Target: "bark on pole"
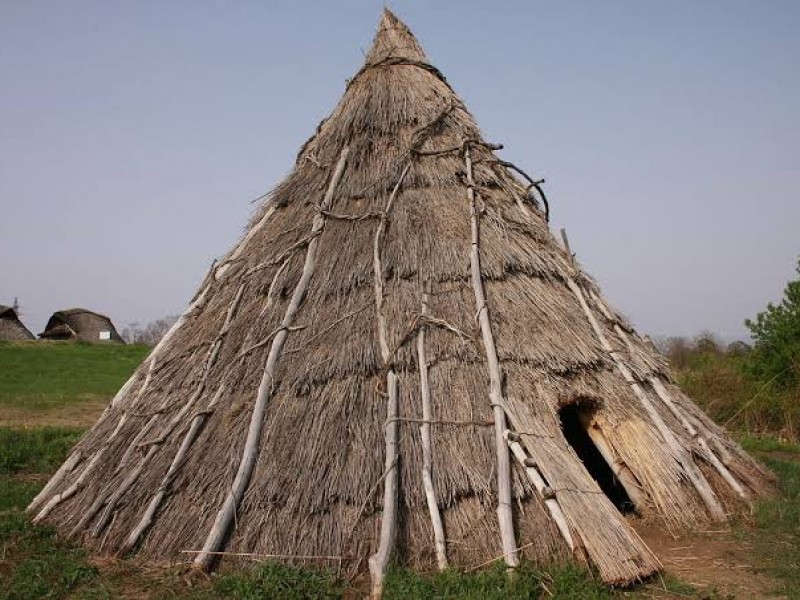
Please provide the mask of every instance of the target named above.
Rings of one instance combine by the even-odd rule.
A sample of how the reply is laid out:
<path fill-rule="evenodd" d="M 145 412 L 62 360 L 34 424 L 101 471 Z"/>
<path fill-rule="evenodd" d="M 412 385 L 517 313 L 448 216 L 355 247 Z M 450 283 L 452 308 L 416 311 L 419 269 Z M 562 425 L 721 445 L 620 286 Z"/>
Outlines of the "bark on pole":
<path fill-rule="evenodd" d="M 392 355 L 388 342 L 388 329 L 383 308 L 384 289 L 382 259 L 382 246 L 390 213 L 397 195 L 412 164 L 408 163 L 404 168 L 387 202 L 374 238 L 373 257 L 374 285 L 376 308 L 378 340 L 383 364 L 386 370 L 387 412 L 384 428 L 385 436 L 385 454 L 383 506 L 379 541 L 377 550 L 369 559 L 369 565 L 372 589 L 371 594 L 374 599 L 379 599 L 382 595 L 384 578 L 396 537 L 398 505 L 398 399 L 399 393 L 397 376 L 391 363 Z"/>
<path fill-rule="evenodd" d="M 434 541 L 438 567 L 441 571 L 447 568 L 446 546 L 443 525 L 434 487 L 432 473 L 432 451 L 431 428 L 430 422 L 433 418 L 432 413 L 430 387 L 428 377 L 428 367 L 425 346 L 425 333 L 426 327 L 422 325 L 417 337 L 417 354 L 419 369 L 423 424 L 420 427 L 420 431 L 422 446 L 422 479 L 434 535 Z M 427 291 L 423 291 L 422 300 L 422 315 L 427 317 L 427 307 L 428 296 Z"/>
<path fill-rule="evenodd" d="M 480 265 L 480 239 L 479 216 L 475 194 L 472 162 L 468 144 L 464 151 L 467 181 L 467 190 L 471 221 L 471 249 L 470 256 L 472 285 L 475 297 L 477 313 L 487 360 L 487 366 L 490 380 L 489 399 L 494 413 L 497 468 L 498 502 L 497 512 L 503 553 L 507 565 L 512 568 L 519 564 L 513 523 L 511 481 L 511 467 L 509 449 L 504 438 L 504 434 L 507 428 L 502 389 L 502 377 L 486 301 Z"/>
<path fill-rule="evenodd" d="M 302 274 L 295 288 L 283 318 L 280 331 L 276 334 L 271 345 L 251 416 L 246 441 L 235 478 L 202 548 L 194 560 L 194 564 L 205 569 L 210 567 L 223 544 L 250 479 L 257 458 L 264 415 L 271 396 L 277 364 L 294 318 L 305 296 L 316 265 L 316 253 L 320 235 L 315 235 L 308 244 Z M 342 150 L 321 205 L 322 210 L 327 210 L 331 204 L 336 188 L 346 165 L 349 149 L 346 145 Z M 318 234 L 324 227 L 325 217 L 318 213 L 313 220 L 312 234 Z"/>

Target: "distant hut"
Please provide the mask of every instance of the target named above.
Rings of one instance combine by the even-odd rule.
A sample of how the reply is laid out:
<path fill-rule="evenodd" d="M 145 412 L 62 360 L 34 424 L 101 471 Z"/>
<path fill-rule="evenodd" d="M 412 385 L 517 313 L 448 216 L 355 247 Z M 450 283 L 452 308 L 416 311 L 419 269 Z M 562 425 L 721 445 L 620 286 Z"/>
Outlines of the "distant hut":
<path fill-rule="evenodd" d="M 36 338 L 25 326 L 20 320 L 16 311 L 13 307 L 0 305 L 0 340 L 5 341 L 32 340 Z"/>
<path fill-rule="evenodd" d="M 74 308 L 55 312 L 48 321 L 44 331 L 39 336 L 44 339 L 57 340 L 76 340 L 88 342 L 102 342 L 125 343 L 108 317 L 86 309 Z"/>

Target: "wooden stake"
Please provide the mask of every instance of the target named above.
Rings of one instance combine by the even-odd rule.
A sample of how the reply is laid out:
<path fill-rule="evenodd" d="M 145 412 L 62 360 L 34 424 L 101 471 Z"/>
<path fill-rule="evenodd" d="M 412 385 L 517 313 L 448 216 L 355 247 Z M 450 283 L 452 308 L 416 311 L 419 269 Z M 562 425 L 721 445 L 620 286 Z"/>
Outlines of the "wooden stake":
<path fill-rule="evenodd" d="M 252 412 L 244 448 L 234 481 L 218 513 L 201 551 L 195 558 L 194 563 L 202 568 L 209 568 L 214 560 L 213 552 L 218 552 L 222 546 L 251 477 L 258 452 L 263 421 L 267 405 L 271 399 L 273 383 L 278 361 L 288 334 L 288 330 L 305 297 L 315 268 L 317 247 L 319 243 L 319 236 L 315 236 L 308 245 L 302 274 L 295 288 L 281 324 L 282 328 L 275 337 L 271 346 Z M 346 163 L 349 149 L 346 145 L 342 150 L 321 205 L 323 209 L 328 210 Z M 322 231 L 326 218 L 318 213 L 313 220 L 312 233 Z"/>
<path fill-rule="evenodd" d="M 507 429 L 502 388 L 502 378 L 483 285 L 480 262 L 480 250 L 479 215 L 475 197 L 473 171 L 469 146 L 465 146 L 465 161 L 467 181 L 467 191 L 471 220 L 471 250 L 470 254 L 472 283 L 490 380 L 489 399 L 494 414 L 497 464 L 498 503 L 497 512 L 503 553 L 507 565 L 511 568 L 516 567 L 519 563 L 517 554 L 512 512 L 511 471 L 509 451 L 504 438 L 504 433 Z"/>
<path fill-rule="evenodd" d="M 569 242 L 565 228 L 561 228 L 560 233 L 563 243 L 565 251 L 569 257 L 570 262 L 574 267 L 574 255 L 573 255 L 570 247 Z"/>
<path fill-rule="evenodd" d="M 385 452 L 383 509 L 378 547 L 375 553 L 369 559 L 369 565 L 373 598 L 378 599 L 382 597 L 383 580 L 389 561 L 396 537 L 398 504 L 398 422 L 398 379 L 391 363 L 392 353 L 388 343 L 388 329 L 383 308 L 384 289 L 382 259 L 382 246 L 389 215 L 400 188 L 411 166 L 410 161 L 404 168 L 387 202 L 374 238 L 373 259 L 374 283 L 379 345 L 384 366 L 388 368 L 386 373 L 387 401 L 387 421 L 384 428 L 385 438 Z"/>
<path fill-rule="evenodd" d="M 423 324 L 417 335 L 417 354 L 420 377 L 420 385 L 423 420 L 427 421 L 420 426 L 423 462 L 422 469 L 422 479 L 434 534 L 434 541 L 438 567 L 441 571 L 447 568 L 446 546 L 443 525 L 433 484 L 432 469 L 432 452 L 431 429 L 432 413 L 430 388 L 428 378 L 428 366 L 425 349 L 425 336 L 426 328 Z M 421 314 L 426 317 L 428 313 L 428 292 L 423 290 Z"/>

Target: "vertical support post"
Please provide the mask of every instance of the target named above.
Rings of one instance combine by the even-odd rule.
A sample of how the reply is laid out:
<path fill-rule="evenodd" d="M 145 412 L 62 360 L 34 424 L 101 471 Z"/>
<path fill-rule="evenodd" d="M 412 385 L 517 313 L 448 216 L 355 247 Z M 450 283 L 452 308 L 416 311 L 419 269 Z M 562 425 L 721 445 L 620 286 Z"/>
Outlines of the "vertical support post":
<path fill-rule="evenodd" d="M 423 422 L 420 427 L 420 431 L 422 446 L 422 479 L 433 530 L 438 569 L 443 570 L 447 568 L 446 546 L 442 519 L 439 509 L 433 483 L 432 470 L 432 451 L 431 428 L 432 412 L 430 387 L 428 377 L 428 367 L 425 349 L 425 337 L 426 327 L 424 324 L 420 329 L 417 336 L 417 355 L 419 368 L 422 411 Z M 427 289 L 422 292 L 421 314 L 425 317 L 428 313 L 428 296 Z"/>
<path fill-rule="evenodd" d="M 511 470 L 509 450 L 504 438 L 504 434 L 507 428 L 502 389 L 502 378 L 485 295 L 480 264 L 480 244 L 479 211 L 477 207 L 473 169 L 469 145 L 465 148 L 465 159 L 467 182 L 467 190 L 471 219 L 471 251 L 470 255 L 472 283 L 476 302 L 477 316 L 480 326 L 486 356 L 490 382 L 489 399 L 494 413 L 497 466 L 498 505 L 497 510 L 503 553 L 507 565 L 513 569 L 519 563 L 513 523 L 511 483 Z"/>
<path fill-rule="evenodd" d="M 382 246 L 388 222 L 388 218 L 398 193 L 411 166 L 410 161 L 404 168 L 388 199 L 375 234 L 373 252 L 374 286 L 378 331 L 378 338 L 382 361 L 386 369 L 387 417 L 385 424 L 385 454 L 383 510 L 378 548 L 368 561 L 372 583 L 372 598 L 377 599 L 382 597 L 383 580 L 389 561 L 396 537 L 398 505 L 398 463 L 399 459 L 398 442 L 398 378 L 391 363 L 392 355 L 388 342 L 388 328 L 383 308 L 384 304 L 384 290 L 382 256 Z"/>

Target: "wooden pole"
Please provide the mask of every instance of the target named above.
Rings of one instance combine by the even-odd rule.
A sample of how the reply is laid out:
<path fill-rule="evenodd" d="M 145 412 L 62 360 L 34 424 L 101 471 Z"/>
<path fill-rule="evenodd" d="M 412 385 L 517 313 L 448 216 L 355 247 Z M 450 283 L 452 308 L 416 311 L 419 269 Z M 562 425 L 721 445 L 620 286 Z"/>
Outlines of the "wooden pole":
<path fill-rule="evenodd" d="M 208 416 L 215 408 L 225 391 L 224 384 L 219 387 L 217 392 L 205 410 L 195 415 L 189 428 L 160 485 L 140 520 L 129 535 L 125 543 L 120 550 L 119 555 L 124 555 L 131 551 L 136 545 L 143 534 L 149 529 L 162 502 L 166 496 L 178 472 L 183 465 L 189 449 L 197 437 Z"/>
<path fill-rule="evenodd" d="M 224 340 L 242 298 L 245 287 L 244 282 L 239 287 L 228 307 L 226 318 L 213 343 L 204 364 L 201 378 L 193 394 L 169 422 L 157 438 L 150 440 L 140 441 L 130 445 L 129 450 L 141 451 L 144 446 L 148 447 L 145 455 L 110 496 L 93 530 L 93 537 L 98 537 L 111 520 L 117 505 L 138 479 L 144 469 L 172 432 L 186 417 L 195 404 L 201 398 L 205 391 L 209 374 L 215 364 Z M 99 509 L 104 495 L 100 495 L 95 503 L 78 524 L 73 532 L 76 533 L 81 529 L 94 517 L 94 513 Z M 125 467 L 125 462 L 121 462 L 121 466 Z"/>
<path fill-rule="evenodd" d="M 267 405 L 272 395 L 272 390 L 277 364 L 294 318 L 305 296 L 316 265 L 316 254 L 320 236 L 316 235 L 308 244 L 302 274 L 295 288 L 281 323 L 281 329 L 275 336 L 271 345 L 251 416 L 246 441 L 234 481 L 217 515 L 201 551 L 194 560 L 195 565 L 209 569 L 214 559 L 214 553 L 219 551 L 224 541 L 254 469 L 259 447 L 262 425 Z M 321 205 L 324 210 L 328 210 L 347 161 L 349 149 L 346 145 L 341 152 Z M 320 233 L 324 227 L 325 217 L 317 213 L 312 224 L 312 234 Z"/>
<path fill-rule="evenodd" d="M 727 468 L 710 448 L 704 436 L 691 424 L 686 416 L 673 401 L 670 394 L 661 381 L 655 374 L 649 374 L 648 380 L 659 399 L 663 402 L 676 418 L 693 441 L 696 441 L 702 453 L 733 490 L 744 500 L 750 504 L 751 498 Z M 597 294 L 590 292 L 590 296 L 605 318 L 612 323 L 616 334 L 632 352 L 633 347 L 628 335 L 621 327 L 602 300 Z"/>
<path fill-rule="evenodd" d="M 512 453 L 543 500 L 553 520 L 571 551 L 575 550 L 576 545 L 562 510 L 553 492 L 546 484 L 537 467 L 531 465 L 528 454 L 518 440 L 517 435 L 508 430 L 504 430 L 504 437 Z"/>
<path fill-rule="evenodd" d="M 422 479 L 434 534 L 434 540 L 438 567 L 442 571 L 448 567 L 444 530 L 433 483 L 432 470 L 432 455 L 431 422 L 433 420 L 431 402 L 431 395 L 428 377 L 428 366 L 425 348 L 425 340 L 426 326 L 422 325 L 418 333 L 417 340 L 417 354 L 420 377 L 420 384 L 423 422 L 420 428 L 423 460 L 422 473 Z M 428 315 L 428 295 L 426 289 L 422 294 L 422 305 L 421 312 L 424 317 Z"/>
<path fill-rule="evenodd" d="M 643 509 L 646 504 L 646 497 L 637 479 L 628 466 L 619 457 L 614 451 L 611 445 L 608 441 L 599 424 L 595 419 L 591 419 L 588 423 L 585 423 L 586 431 L 588 435 L 625 490 L 629 498 L 637 510 Z"/>
<path fill-rule="evenodd" d="M 410 161 L 404 168 L 388 199 L 375 234 L 373 252 L 374 287 L 376 307 L 378 340 L 384 366 L 387 370 L 386 375 L 387 405 L 387 420 L 384 427 L 385 441 L 384 492 L 381 525 L 378 547 L 375 553 L 369 559 L 369 565 L 372 588 L 372 598 L 379 599 L 382 595 L 384 578 L 396 537 L 398 505 L 398 401 L 399 393 L 397 376 L 391 363 L 392 355 L 388 342 L 388 329 L 384 312 L 384 290 L 382 256 L 382 247 L 389 216 L 398 193 L 411 166 Z"/>
<path fill-rule="evenodd" d="M 480 240 L 479 217 L 475 194 L 472 162 L 468 144 L 465 149 L 465 161 L 467 181 L 467 190 L 471 220 L 471 250 L 470 255 L 472 284 L 474 292 L 478 317 L 486 356 L 490 382 L 489 399 L 494 414 L 497 467 L 498 504 L 497 511 L 503 553 L 507 566 L 514 569 L 519 563 L 513 521 L 511 479 L 511 469 L 509 449 L 503 436 L 507 428 L 502 387 L 502 377 L 490 320 L 482 278 L 480 260 Z"/>
<path fill-rule="evenodd" d="M 608 353 L 617 369 L 623 377 L 647 413 L 676 459 L 683 467 L 686 474 L 705 504 L 710 514 L 714 520 L 721 521 L 725 519 L 725 513 L 715 494 L 688 452 L 678 441 L 673 433 L 662 419 L 646 394 L 622 359 L 609 343 L 587 303 L 582 291 L 573 278 L 569 277 L 566 282 L 578 301 L 594 332 L 604 350 Z"/>

